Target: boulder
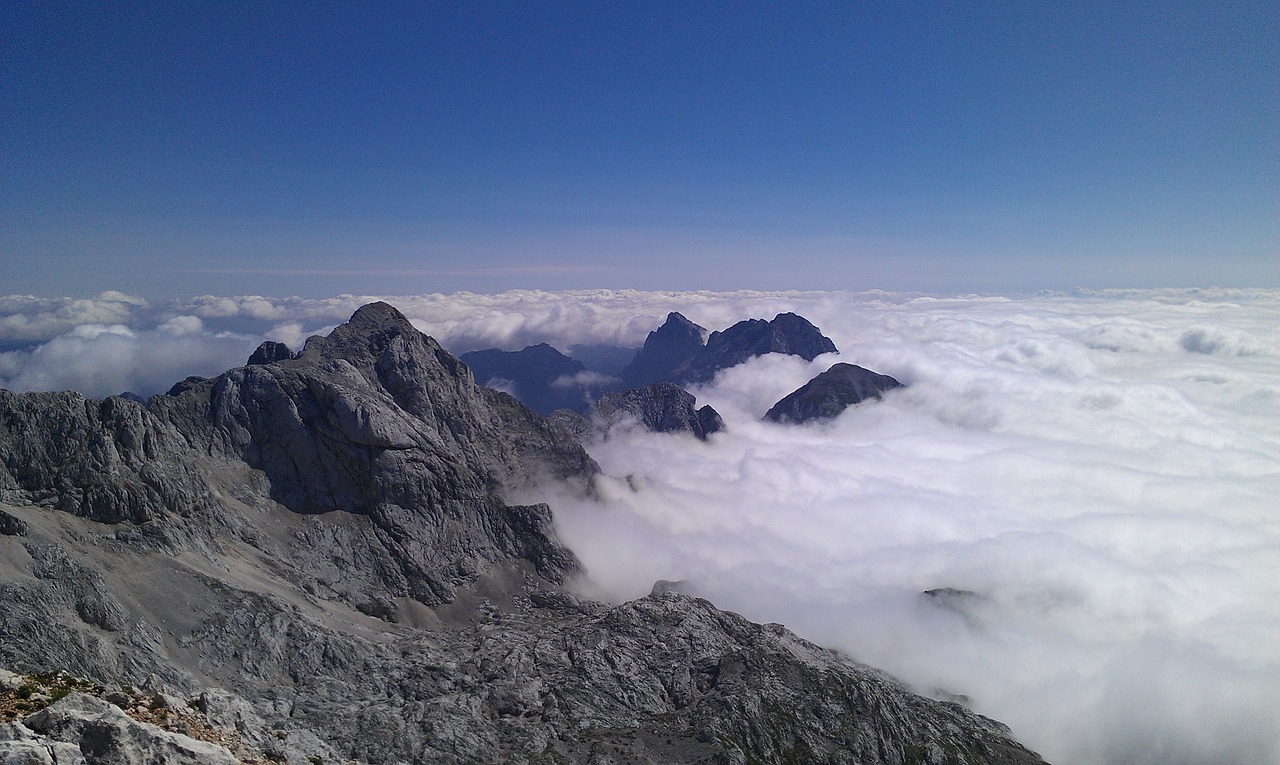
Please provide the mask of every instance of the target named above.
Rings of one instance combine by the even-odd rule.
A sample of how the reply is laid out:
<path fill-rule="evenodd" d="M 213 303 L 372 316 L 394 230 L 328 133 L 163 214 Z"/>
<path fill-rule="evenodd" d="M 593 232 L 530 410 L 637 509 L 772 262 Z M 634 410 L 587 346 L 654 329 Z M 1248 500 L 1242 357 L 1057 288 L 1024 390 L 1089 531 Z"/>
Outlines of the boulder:
<path fill-rule="evenodd" d="M 154 725 L 135 720 L 114 705 L 83 693 L 73 692 L 42 710 L 27 716 L 22 722 L 27 728 L 52 740 L 77 746 L 87 762 L 95 765 L 238 765 L 238 760 L 224 747 L 160 728 Z"/>

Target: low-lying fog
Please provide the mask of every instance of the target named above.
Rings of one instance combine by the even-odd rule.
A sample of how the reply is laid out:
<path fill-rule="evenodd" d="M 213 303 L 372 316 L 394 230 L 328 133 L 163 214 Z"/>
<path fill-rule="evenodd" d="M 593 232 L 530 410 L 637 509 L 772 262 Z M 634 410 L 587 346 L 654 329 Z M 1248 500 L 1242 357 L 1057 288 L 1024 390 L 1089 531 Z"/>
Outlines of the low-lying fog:
<path fill-rule="evenodd" d="M 1280 402 L 1280 292 L 1167 290 L 1001 298 L 933 298 L 898 294 L 577 292 L 435 295 L 387 298 L 454 352 L 490 346 L 514 349 L 533 342 L 638 344 L 673 309 L 710 329 L 791 309 L 817 323 L 842 352 L 807 363 L 793 357 L 761 356 L 693 392 L 721 412 L 729 428 L 705 444 L 688 437 L 619 431 L 590 448 L 608 475 L 601 502 L 554 500 L 561 533 L 585 563 L 596 594 L 617 600 L 644 595 L 656 579 L 685 579 L 696 593 L 758 621 L 782 622 L 802 635 L 896 674 L 922 692 L 964 694 L 973 708 L 1010 724 L 1017 736 L 1053 763 L 1255 763 L 1280 761 Z M 95 396 L 127 389 L 152 393 L 187 374 L 209 374 L 239 363 L 263 337 L 292 343 L 339 322 L 367 298 L 347 296 L 321 301 L 209 297 L 157 307 L 107 292 L 94 302 L 0 299 L 0 383 L 17 388 L 74 387 Z M 822 425 L 782 426 L 758 422 L 772 403 L 839 359 L 894 376 L 909 386 Z M 169 354 L 156 379 L 155 353 Z"/>

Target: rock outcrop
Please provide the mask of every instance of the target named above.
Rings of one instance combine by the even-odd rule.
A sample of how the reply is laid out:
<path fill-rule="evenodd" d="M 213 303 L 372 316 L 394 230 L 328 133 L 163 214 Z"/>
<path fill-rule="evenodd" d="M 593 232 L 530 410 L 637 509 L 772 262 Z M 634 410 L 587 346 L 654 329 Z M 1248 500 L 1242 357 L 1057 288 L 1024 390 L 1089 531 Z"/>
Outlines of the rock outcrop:
<path fill-rule="evenodd" d="M 591 416 L 604 431 L 626 421 L 632 421 L 649 430 L 664 433 L 687 432 L 704 441 L 709 435 L 724 429 L 723 419 L 709 404 L 697 409 L 694 396 L 673 383 L 657 383 L 624 392 L 606 394 L 598 400 Z"/>
<path fill-rule="evenodd" d="M 261 343 L 248 360 L 246 365 L 269 364 L 293 359 L 295 355 L 286 344 L 274 341 L 268 341 Z"/>
<path fill-rule="evenodd" d="M 704 349 L 676 372 L 677 382 L 688 383 L 706 382 L 712 379 L 717 371 L 733 367 L 755 357 L 770 353 L 795 354 L 809 362 L 823 353 L 835 353 L 838 348 L 809 321 L 793 313 L 781 313 L 771 321 L 756 319 L 742 321 L 725 330 L 711 334 Z"/>
<path fill-rule="evenodd" d="M 225 747 L 199 740 L 131 718 L 115 705 L 83 693 L 71 693 L 46 708 L 26 717 L 20 725 L 40 737 L 25 740 L 55 751 L 47 742 L 55 742 L 73 747 L 85 763 L 110 763 L 122 765 L 239 765 L 239 760 Z M 59 756 L 56 763 L 62 763 L 65 759 Z"/>
<path fill-rule="evenodd" d="M 508 395 L 476 385 L 468 368 L 385 304 L 372 304 L 326 337 L 311 338 L 296 357 L 234 369 L 213 379 L 188 381 L 143 406 L 117 398 L 94 402 L 72 394 L 0 394 L 0 512 L 11 518 L 0 541 L 0 665 L 24 671 L 65 669 L 103 683 L 136 684 L 191 700 L 214 725 L 226 725 L 273 759 L 289 761 L 582 763 L 621 762 L 1039 763 L 1004 727 L 955 705 L 919 697 L 880 673 L 808 643 L 777 626 L 759 626 L 701 600 L 658 588 L 650 597 L 617 606 L 581 600 L 566 583 L 578 565 L 554 535 L 547 506 L 509 504 L 505 498 L 555 479 L 588 492 L 596 466 L 572 439 Z M 134 727 L 97 701 L 68 696 L 61 709 L 24 716 L 21 726 L 65 753 L 92 751 L 99 727 L 108 740 L 160 747 L 151 731 Z M 171 753 L 188 745 L 162 737 Z"/>
<path fill-rule="evenodd" d="M 837 363 L 776 403 L 764 416 L 765 420 L 782 423 L 800 423 L 834 418 L 849 407 L 870 399 L 879 399 L 883 393 L 902 386 L 896 379 L 848 363 Z"/>

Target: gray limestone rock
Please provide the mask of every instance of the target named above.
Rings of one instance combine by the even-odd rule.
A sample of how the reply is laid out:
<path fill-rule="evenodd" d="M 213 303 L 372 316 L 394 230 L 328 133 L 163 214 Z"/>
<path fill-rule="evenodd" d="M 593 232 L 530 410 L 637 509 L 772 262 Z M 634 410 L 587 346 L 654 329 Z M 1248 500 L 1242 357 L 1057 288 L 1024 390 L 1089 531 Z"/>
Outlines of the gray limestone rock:
<path fill-rule="evenodd" d="M 672 382 L 652 384 L 620 393 L 605 394 L 597 402 L 591 415 L 604 430 L 621 423 L 632 421 L 653 432 L 688 432 L 705 441 L 710 434 L 724 429 L 724 423 L 719 414 L 709 405 L 695 410 L 696 398 Z"/>
<path fill-rule="evenodd" d="M 247 360 L 247 365 L 260 365 L 292 360 L 295 355 L 286 344 L 274 341 L 264 341 Z"/>
<path fill-rule="evenodd" d="M 163 515 L 192 516 L 211 510 L 207 486 L 188 457 L 189 443 L 177 430 L 152 416 L 144 407 L 116 396 L 94 401 L 70 392 L 17 394 L 0 389 L 0 491 L 0 500 L 51 506 L 73 514 L 108 523 L 143 523 Z"/>
<path fill-rule="evenodd" d="M 198 451 L 251 466 L 266 475 L 271 499 L 297 513 L 314 515 L 338 512 L 368 519 L 369 525 L 335 540 L 359 548 L 331 554 L 386 562 L 387 577 L 372 581 L 356 599 L 366 603 L 372 588 L 434 605 L 450 601 L 457 587 L 476 578 L 493 563 L 514 557 L 528 557 L 544 576 L 558 580 L 578 567 L 572 555 L 555 541 L 547 508 L 507 506 L 499 497 L 503 491 L 529 486 L 543 477 L 588 480 L 596 466 L 579 446 L 507 395 L 475 385 L 469 369 L 387 304 L 370 304 L 326 337 L 312 337 L 293 362 L 237 368 L 176 395 L 156 397 L 149 409 L 186 435 Z"/>

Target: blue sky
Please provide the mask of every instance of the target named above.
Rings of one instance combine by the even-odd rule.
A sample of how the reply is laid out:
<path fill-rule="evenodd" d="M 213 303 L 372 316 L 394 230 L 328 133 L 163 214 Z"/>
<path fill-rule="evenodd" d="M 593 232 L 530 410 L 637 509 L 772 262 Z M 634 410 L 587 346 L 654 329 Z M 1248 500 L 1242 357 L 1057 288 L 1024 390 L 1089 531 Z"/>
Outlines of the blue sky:
<path fill-rule="evenodd" d="M 1280 156 L 1277 103 L 1280 9 L 1274 3 L 1054 4 L 475 3 L 466 5 L 172 2 L 148 4 L 6 4 L 0 11 L 3 75 L 0 79 L 0 292 L 84 295 L 111 288 L 158 298 L 206 293 L 321 294 L 600 287 L 658 289 L 876 288 L 949 292 L 1144 286 L 1278 285 Z"/>

